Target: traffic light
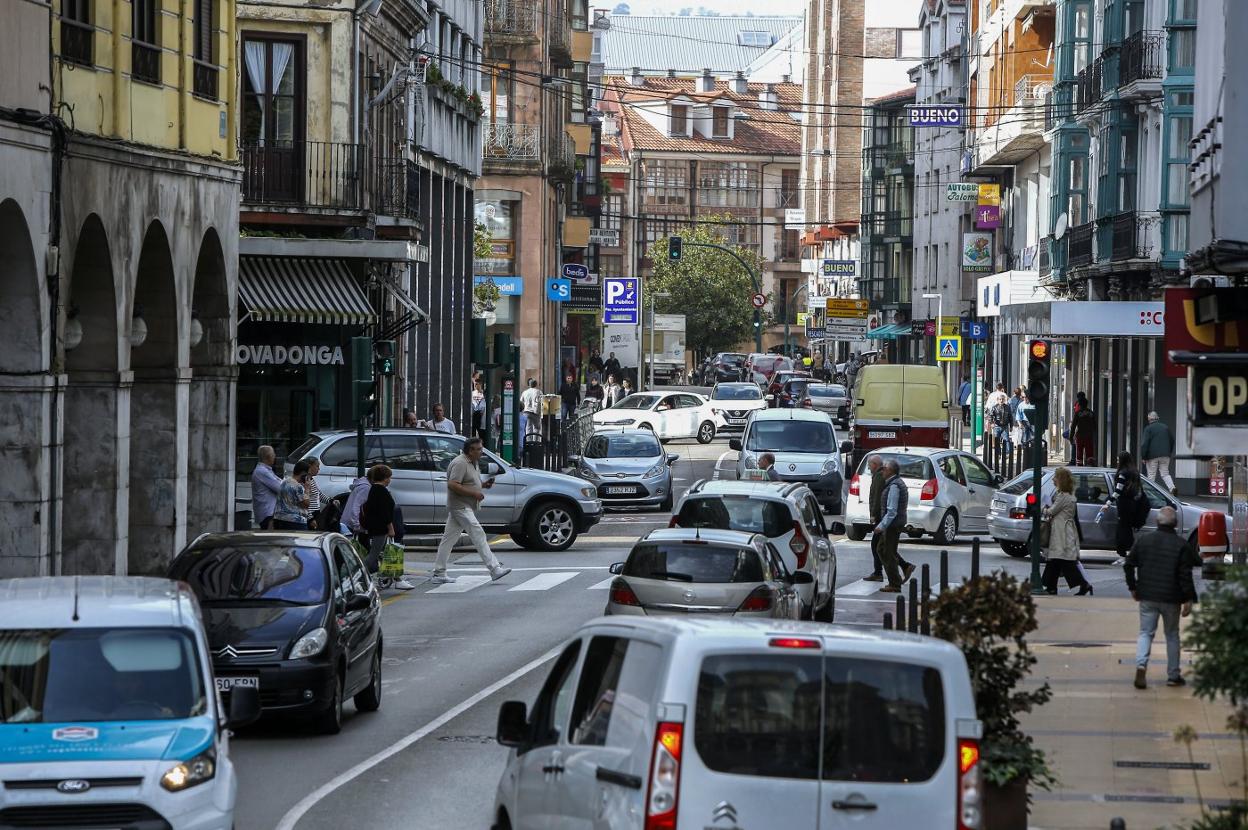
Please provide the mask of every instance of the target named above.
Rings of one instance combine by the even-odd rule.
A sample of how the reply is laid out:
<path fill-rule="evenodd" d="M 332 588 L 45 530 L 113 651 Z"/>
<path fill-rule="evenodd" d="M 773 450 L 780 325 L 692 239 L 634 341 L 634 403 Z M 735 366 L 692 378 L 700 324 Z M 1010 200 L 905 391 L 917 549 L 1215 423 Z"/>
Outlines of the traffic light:
<path fill-rule="evenodd" d="M 395 374 L 396 352 L 396 343 L 392 340 L 381 340 L 373 342 L 373 350 L 375 357 L 374 365 L 378 375 L 388 376 Z"/>
<path fill-rule="evenodd" d="M 1029 346 L 1029 359 L 1027 368 L 1028 384 L 1028 396 L 1031 403 L 1038 408 L 1047 406 L 1049 396 L 1051 355 L 1051 344 L 1048 340 L 1040 339 L 1032 339 Z"/>
<path fill-rule="evenodd" d="M 681 237 L 674 236 L 669 238 L 669 261 L 674 262 L 679 262 L 682 257 L 682 252 L 683 242 Z"/>
<path fill-rule="evenodd" d="M 370 337 L 354 337 L 351 341 L 352 393 L 352 409 L 353 419 L 358 422 L 367 417 L 375 406 L 373 368 L 373 344 Z"/>

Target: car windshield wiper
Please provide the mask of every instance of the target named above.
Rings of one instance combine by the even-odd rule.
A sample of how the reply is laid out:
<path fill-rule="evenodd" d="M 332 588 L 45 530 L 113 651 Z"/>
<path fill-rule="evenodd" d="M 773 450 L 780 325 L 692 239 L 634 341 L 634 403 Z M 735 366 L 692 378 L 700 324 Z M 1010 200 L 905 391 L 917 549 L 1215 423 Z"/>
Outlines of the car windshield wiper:
<path fill-rule="evenodd" d="M 651 571 L 649 575 L 650 578 L 666 579 L 687 582 L 692 582 L 693 578 L 691 575 L 679 572 L 659 571 Z"/>

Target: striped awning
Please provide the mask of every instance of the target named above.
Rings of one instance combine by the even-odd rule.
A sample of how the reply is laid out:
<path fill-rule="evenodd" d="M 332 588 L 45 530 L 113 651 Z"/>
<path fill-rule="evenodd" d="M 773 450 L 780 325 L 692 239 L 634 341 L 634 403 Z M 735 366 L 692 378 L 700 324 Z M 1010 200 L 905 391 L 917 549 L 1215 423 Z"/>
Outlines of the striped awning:
<path fill-rule="evenodd" d="M 908 336 L 911 332 L 910 324 L 889 324 L 867 332 L 866 337 L 872 339 L 894 339 L 900 336 Z"/>
<path fill-rule="evenodd" d="M 239 262 L 239 295 L 254 321 L 361 326 L 373 323 L 377 317 L 361 287 L 342 259 L 241 256 Z"/>

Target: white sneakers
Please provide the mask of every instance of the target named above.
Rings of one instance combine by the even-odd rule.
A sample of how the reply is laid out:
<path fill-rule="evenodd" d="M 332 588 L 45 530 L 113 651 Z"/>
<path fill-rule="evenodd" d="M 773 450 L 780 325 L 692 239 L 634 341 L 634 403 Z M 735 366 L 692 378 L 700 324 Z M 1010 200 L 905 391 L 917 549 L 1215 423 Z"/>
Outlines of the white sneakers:
<path fill-rule="evenodd" d="M 491 577 L 492 581 L 498 581 L 513 571 L 510 567 L 503 566 L 500 562 L 499 567 L 491 571 Z"/>
<path fill-rule="evenodd" d="M 434 573 L 430 579 L 431 583 L 440 585 L 441 584 L 456 583 L 456 577 L 448 575 L 444 573 Z"/>
<path fill-rule="evenodd" d="M 400 579 L 394 583 L 394 587 L 399 590 L 409 590 L 414 589 L 415 585 L 414 585 L 405 579 Z"/>

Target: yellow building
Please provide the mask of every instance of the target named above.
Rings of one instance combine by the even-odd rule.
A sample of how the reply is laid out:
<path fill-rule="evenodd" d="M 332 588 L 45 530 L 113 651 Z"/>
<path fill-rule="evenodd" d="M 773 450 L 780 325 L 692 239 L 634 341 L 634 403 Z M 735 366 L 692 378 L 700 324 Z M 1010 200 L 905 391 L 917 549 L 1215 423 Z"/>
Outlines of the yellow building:
<path fill-rule="evenodd" d="M 7 3 L 0 39 L 0 304 L 0 397 L 6 409 L 0 439 L 0 475 L 8 484 L 0 493 L 0 575 L 161 572 L 186 541 L 202 531 L 227 528 L 233 501 L 234 306 L 240 171 L 236 151 L 236 40 L 234 0 L 53 0 L 51 5 Z"/>

